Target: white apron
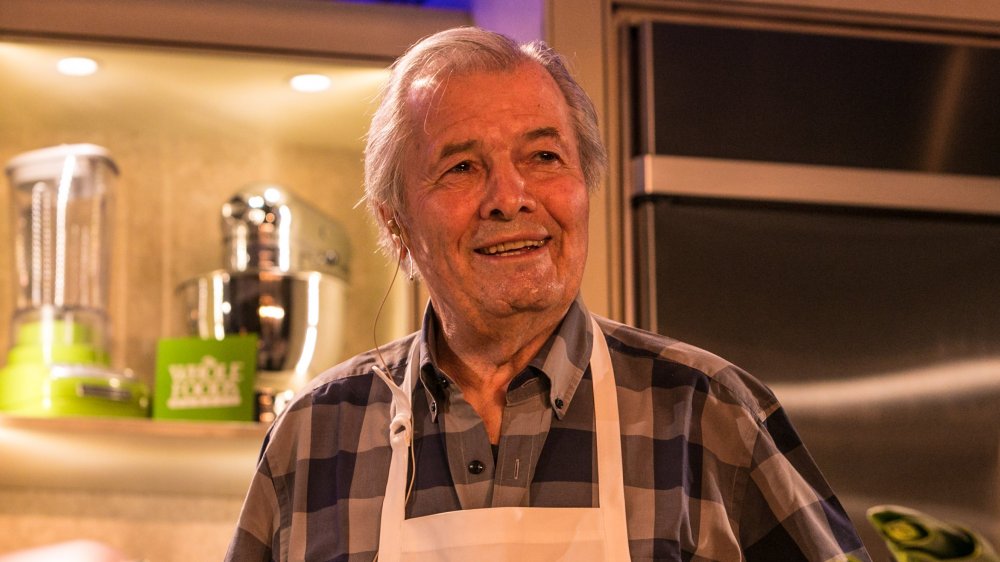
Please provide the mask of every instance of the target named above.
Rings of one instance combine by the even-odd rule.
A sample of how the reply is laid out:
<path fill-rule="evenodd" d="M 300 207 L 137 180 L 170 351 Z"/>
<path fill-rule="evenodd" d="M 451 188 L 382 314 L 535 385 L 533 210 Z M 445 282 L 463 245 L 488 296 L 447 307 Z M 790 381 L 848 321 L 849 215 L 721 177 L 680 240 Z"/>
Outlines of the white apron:
<path fill-rule="evenodd" d="M 569 560 L 576 562 L 621 562 L 629 560 L 617 396 L 610 356 L 603 333 L 592 318 L 594 341 L 590 362 L 593 379 L 600 508 L 564 508 L 510 507 L 458 510 L 405 520 L 406 477 L 409 445 L 412 437 L 411 390 L 419 369 L 419 337 L 413 343 L 403 387 L 397 387 L 385 373 L 376 373 L 392 388 L 394 413 L 390 428 L 392 456 L 381 518 L 378 561 L 386 562 L 437 560 L 448 561 L 492 561 L 515 560 L 519 562 Z"/>

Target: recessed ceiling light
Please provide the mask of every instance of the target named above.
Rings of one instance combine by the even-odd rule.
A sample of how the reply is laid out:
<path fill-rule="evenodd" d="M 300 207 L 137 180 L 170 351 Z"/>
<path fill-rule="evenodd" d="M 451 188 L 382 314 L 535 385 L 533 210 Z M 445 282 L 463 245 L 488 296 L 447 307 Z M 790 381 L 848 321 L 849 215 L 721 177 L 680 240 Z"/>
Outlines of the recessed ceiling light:
<path fill-rule="evenodd" d="M 327 90 L 331 85 L 331 79 L 325 75 L 319 74 L 303 74 L 292 77 L 289 83 L 293 89 L 300 92 L 319 92 Z"/>
<path fill-rule="evenodd" d="M 71 76 L 86 76 L 94 74 L 98 70 L 99 64 L 93 59 L 82 57 L 69 57 L 58 60 L 57 68 L 60 73 Z"/>

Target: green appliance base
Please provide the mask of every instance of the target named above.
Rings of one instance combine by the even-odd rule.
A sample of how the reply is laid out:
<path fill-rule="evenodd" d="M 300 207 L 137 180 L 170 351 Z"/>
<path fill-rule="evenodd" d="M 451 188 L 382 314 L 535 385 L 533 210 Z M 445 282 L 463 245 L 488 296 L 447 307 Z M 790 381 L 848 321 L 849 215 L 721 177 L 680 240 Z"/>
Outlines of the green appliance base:
<path fill-rule="evenodd" d="M 0 410 L 8 414 L 41 417 L 84 416 L 149 417 L 149 390 L 147 386 L 131 377 L 111 370 L 101 365 L 62 365 L 14 364 L 0 370 Z"/>

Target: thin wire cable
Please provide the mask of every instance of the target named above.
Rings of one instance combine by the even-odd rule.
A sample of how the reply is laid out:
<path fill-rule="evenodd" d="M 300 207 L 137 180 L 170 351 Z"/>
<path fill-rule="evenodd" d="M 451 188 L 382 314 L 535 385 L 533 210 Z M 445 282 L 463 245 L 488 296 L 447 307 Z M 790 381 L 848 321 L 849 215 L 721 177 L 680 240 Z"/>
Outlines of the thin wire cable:
<path fill-rule="evenodd" d="M 383 373 L 388 374 L 388 368 L 381 353 L 377 333 L 377 327 L 381 314 L 390 294 L 401 268 L 402 259 L 402 252 L 400 252 L 389 286 L 378 307 L 374 321 L 372 331 L 374 348 L 379 366 L 374 367 L 374 369 L 381 369 Z M 410 499 L 415 485 L 415 475 L 416 467 L 415 463 L 414 434 L 411 429 L 411 435 L 408 447 L 409 453 L 409 475 L 406 492 L 404 498 L 404 510 Z M 377 562 L 379 557 L 379 551 L 376 552 L 372 562 Z"/>
<path fill-rule="evenodd" d="M 377 331 L 377 327 L 381 314 L 391 292 L 401 267 L 402 259 L 402 253 L 400 252 L 389 286 L 378 307 L 373 324 L 372 332 L 374 348 L 376 353 L 377 359 L 383 371 L 388 372 L 387 366 L 383 359 L 378 341 Z"/>

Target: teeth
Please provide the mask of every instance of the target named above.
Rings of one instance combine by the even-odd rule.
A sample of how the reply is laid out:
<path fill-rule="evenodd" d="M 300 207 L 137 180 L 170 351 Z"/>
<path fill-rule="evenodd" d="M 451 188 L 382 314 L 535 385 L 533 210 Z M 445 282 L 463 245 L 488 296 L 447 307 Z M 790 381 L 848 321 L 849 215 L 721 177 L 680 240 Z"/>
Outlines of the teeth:
<path fill-rule="evenodd" d="M 546 241 L 536 241 L 522 240 L 498 244 L 479 250 L 486 255 L 494 255 L 500 253 L 514 251 L 526 248 L 535 248 L 543 246 Z"/>

